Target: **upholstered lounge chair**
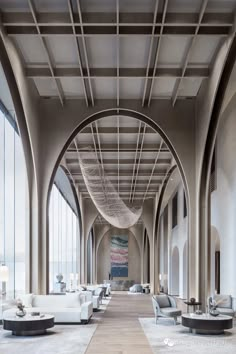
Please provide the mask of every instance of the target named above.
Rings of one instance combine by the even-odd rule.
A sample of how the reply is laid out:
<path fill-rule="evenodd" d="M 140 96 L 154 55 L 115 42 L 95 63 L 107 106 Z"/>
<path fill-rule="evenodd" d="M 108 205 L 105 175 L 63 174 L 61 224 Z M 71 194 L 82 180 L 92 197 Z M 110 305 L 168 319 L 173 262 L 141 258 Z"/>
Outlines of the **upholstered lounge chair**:
<path fill-rule="evenodd" d="M 234 317 L 235 313 L 233 306 L 233 300 L 231 295 L 228 295 L 216 294 L 208 298 L 208 303 L 209 309 L 211 308 L 212 304 L 212 300 L 215 300 L 217 307 L 216 307 L 220 314 L 227 315 Z"/>
<path fill-rule="evenodd" d="M 181 310 L 177 309 L 176 303 L 174 298 L 168 295 L 153 295 L 152 300 L 153 307 L 155 315 L 156 323 L 157 324 L 158 317 L 169 317 L 173 318 L 174 322 L 175 326 L 176 325 L 178 316 L 181 316 L 182 313 Z"/>

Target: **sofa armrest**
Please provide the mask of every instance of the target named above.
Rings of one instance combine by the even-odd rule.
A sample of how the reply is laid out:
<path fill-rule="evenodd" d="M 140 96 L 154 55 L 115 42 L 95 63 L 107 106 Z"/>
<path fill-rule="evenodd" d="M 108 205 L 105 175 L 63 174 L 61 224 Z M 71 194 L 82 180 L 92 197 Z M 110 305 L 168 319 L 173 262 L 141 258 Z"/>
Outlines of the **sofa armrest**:
<path fill-rule="evenodd" d="M 91 301 L 90 301 L 83 303 L 81 306 L 81 320 L 83 320 L 88 321 L 92 315 L 93 311 L 93 305 Z"/>
<path fill-rule="evenodd" d="M 236 298 L 234 297 L 232 297 L 232 308 L 235 313 L 236 313 Z"/>

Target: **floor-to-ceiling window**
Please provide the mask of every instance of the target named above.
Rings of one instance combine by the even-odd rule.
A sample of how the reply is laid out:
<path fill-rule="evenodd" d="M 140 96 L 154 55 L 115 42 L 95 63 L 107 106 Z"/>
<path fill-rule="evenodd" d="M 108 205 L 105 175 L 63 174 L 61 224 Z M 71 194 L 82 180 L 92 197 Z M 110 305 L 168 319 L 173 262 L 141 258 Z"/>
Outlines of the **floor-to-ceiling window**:
<path fill-rule="evenodd" d="M 66 283 L 66 289 L 76 288 L 76 284 L 78 275 L 78 251 L 79 229 L 78 218 L 77 216 L 56 185 L 54 183 L 51 194 L 49 209 L 49 245 L 50 249 L 49 260 L 49 288 L 50 292 L 57 291 L 59 290 L 57 286 L 57 280 L 56 276 L 60 273 L 64 276 L 62 281 Z"/>
<path fill-rule="evenodd" d="M 27 178 L 26 169 L 21 139 L 17 131 L 14 122 L 10 123 L 6 118 L 3 112 L 0 109 L 0 263 L 7 265 L 9 272 L 9 278 L 6 284 L 6 296 L 9 298 L 15 297 L 19 294 L 24 293 L 26 288 L 26 251 L 25 251 L 27 235 L 27 218 L 28 214 L 27 201 Z"/>

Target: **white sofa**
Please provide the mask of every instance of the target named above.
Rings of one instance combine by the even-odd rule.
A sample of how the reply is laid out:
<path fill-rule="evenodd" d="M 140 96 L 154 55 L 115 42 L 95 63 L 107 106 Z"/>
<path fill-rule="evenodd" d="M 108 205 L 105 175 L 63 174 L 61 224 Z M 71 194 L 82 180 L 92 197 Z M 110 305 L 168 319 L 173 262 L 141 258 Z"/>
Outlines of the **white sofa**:
<path fill-rule="evenodd" d="M 100 301 L 99 296 L 93 295 L 92 291 L 88 291 L 90 290 L 86 291 L 79 291 L 78 294 L 80 295 L 81 303 L 88 302 L 88 301 L 92 302 L 93 306 L 93 310 L 96 311 L 99 309 L 100 305 Z"/>
<path fill-rule="evenodd" d="M 91 301 L 81 301 L 80 294 L 76 293 L 73 293 L 65 295 L 35 295 L 31 294 L 31 301 L 24 301 L 26 295 L 22 297 L 22 301 L 25 306 L 26 313 L 37 312 L 51 314 L 55 317 L 55 323 L 88 323 L 92 315 L 93 311 L 93 305 Z M 3 312 L 3 320 L 8 315 L 16 312 L 17 308 L 15 307 Z"/>

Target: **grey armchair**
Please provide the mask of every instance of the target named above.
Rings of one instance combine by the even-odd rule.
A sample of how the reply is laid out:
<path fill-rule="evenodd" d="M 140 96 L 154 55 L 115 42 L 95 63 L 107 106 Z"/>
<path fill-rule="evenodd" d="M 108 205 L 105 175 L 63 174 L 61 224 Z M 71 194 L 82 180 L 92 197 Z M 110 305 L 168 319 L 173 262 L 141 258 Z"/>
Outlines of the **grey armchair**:
<path fill-rule="evenodd" d="M 215 294 L 215 295 L 208 297 L 208 301 L 207 301 L 209 309 L 211 309 L 212 305 L 212 300 L 215 300 L 217 305 L 216 307 L 220 314 L 227 315 L 234 317 L 235 313 L 233 306 L 233 300 L 231 295 L 229 295 Z"/>
<path fill-rule="evenodd" d="M 177 308 L 175 300 L 172 296 L 166 295 L 153 295 L 152 300 L 153 307 L 155 315 L 156 323 L 157 324 L 158 317 L 168 317 L 173 318 L 174 322 L 175 326 L 176 325 L 178 316 L 181 316 L 182 312 L 178 309 Z"/>

